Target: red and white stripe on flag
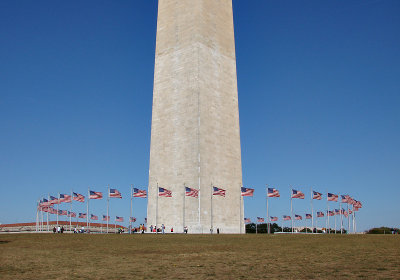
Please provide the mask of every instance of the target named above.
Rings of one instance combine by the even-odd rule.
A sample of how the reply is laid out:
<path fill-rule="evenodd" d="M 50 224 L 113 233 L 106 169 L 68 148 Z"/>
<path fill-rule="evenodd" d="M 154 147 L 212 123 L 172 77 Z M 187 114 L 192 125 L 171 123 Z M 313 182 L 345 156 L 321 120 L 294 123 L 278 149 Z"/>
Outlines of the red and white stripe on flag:
<path fill-rule="evenodd" d="M 213 195 L 217 195 L 225 197 L 226 193 L 226 190 L 216 187 L 213 187 Z"/>
<path fill-rule="evenodd" d="M 111 198 L 122 198 L 122 196 L 120 192 L 116 189 L 110 189 L 109 196 Z"/>
<path fill-rule="evenodd" d="M 101 192 L 90 191 L 90 194 L 89 199 L 102 199 L 103 195 Z"/>

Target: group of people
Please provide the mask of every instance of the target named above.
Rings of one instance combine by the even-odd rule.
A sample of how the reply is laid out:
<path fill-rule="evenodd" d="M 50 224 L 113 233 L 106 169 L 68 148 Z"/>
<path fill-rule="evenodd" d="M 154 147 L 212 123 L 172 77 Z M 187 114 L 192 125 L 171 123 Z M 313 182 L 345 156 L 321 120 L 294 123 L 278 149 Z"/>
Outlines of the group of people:
<path fill-rule="evenodd" d="M 150 227 L 150 232 L 153 233 L 160 233 L 165 234 L 165 226 L 163 223 L 160 228 L 157 228 L 157 226 L 152 227 L 154 226 L 152 224 Z M 172 227 L 171 229 L 171 233 L 175 232 L 174 231 Z"/>
<path fill-rule="evenodd" d="M 61 226 L 56 226 L 58 227 L 53 227 L 53 233 L 63 233 L 65 230 L 63 226 L 59 227 Z M 82 229 L 78 231 L 76 227 L 75 226 L 73 233 L 85 233 L 85 229 L 84 227 L 80 228 Z"/>
<path fill-rule="evenodd" d="M 62 227 L 58 226 L 57 228 L 55 227 L 53 227 L 53 233 L 63 233 L 65 229 L 64 229 L 63 225 Z"/>

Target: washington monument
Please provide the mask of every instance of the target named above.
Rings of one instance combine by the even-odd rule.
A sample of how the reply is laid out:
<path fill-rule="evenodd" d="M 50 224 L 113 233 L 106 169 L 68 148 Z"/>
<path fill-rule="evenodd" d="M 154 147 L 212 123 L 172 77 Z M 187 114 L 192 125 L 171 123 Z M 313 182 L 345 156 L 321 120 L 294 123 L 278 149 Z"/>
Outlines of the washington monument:
<path fill-rule="evenodd" d="M 190 233 L 217 233 L 217 228 L 220 233 L 244 233 L 243 204 L 241 194 L 242 176 L 238 102 L 232 0 L 159 0 L 158 11 L 152 115 L 147 223 L 148 227 L 165 225 L 166 231 L 182 232 L 185 226 Z M 185 195 L 185 187 L 200 191 L 198 198 Z M 213 195 L 213 186 L 225 190 L 225 196 Z M 160 187 L 172 192 L 172 197 L 159 196 Z"/>

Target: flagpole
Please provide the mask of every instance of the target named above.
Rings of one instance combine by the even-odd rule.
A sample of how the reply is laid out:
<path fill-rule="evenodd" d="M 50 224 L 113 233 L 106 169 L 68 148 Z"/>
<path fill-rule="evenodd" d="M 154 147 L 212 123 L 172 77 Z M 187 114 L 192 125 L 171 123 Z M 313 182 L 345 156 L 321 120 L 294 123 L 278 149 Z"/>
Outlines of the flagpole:
<path fill-rule="evenodd" d="M 44 217 L 41 205 L 40 204 L 40 199 L 39 202 L 39 213 L 40 227 L 40 231 L 44 231 Z"/>
<path fill-rule="evenodd" d="M 355 211 L 353 211 L 353 216 L 354 214 L 353 218 L 354 228 L 354 233 L 356 233 L 357 226 L 356 223 L 356 218 Z M 353 207 L 354 209 L 354 206 Z"/>
<path fill-rule="evenodd" d="M 41 223 L 40 216 L 41 218 L 40 209 L 40 198 L 37 202 L 37 208 L 38 224 L 38 230 L 40 233 L 41 229 Z"/>
<path fill-rule="evenodd" d="M 241 224 L 242 220 L 242 192 L 240 187 L 239 202 L 239 206 L 240 210 L 239 221 L 240 230 L 240 234 L 242 234 L 242 228 Z M 241 183 L 241 187 L 243 186 Z"/>
<path fill-rule="evenodd" d="M 131 190 L 130 205 L 130 220 L 129 218 L 130 222 L 130 235 L 132 232 L 132 221 L 133 215 L 132 210 L 133 210 L 132 206 L 133 208 L 132 204 L 133 200 L 132 202 L 133 198 L 133 184 L 131 184 Z"/>
<path fill-rule="evenodd" d="M 43 230 L 43 220 L 41 208 L 40 203 L 40 198 L 38 201 L 38 208 L 37 206 L 38 214 L 38 230 L 41 231 Z"/>
<path fill-rule="evenodd" d="M 157 191 L 156 207 L 156 220 L 155 218 L 156 224 L 155 223 L 156 230 L 156 235 L 158 232 L 158 225 L 157 227 L 158 223 L 158 205 L 159 193 L 159 189 L 158 180 L 157 183 L 157 188 L 156 193 Z"/>
<path fill-rule="evenodd" d="M 352 222 L 353 226 L 352 224 L 353 229 L 353 233 L 355 233 L 355 216 L 354 205 L 352 204 L 353 215 L 351 216 L 353 216 L 352 218 Z"/>
<path fill-rule="evenodd" d="M 184 186 L 183 191 L 184 189 L 183 196 L 183 232 L 185 232 L 185 207 L 186 191 L 186 187 L 184 182 Z"/>
<path fill-rule="evenodd" d="M 342 201 L 340 196 L 340 192 L 338 195 L 338 199 L 340 199 L 339 204 L 340 221 L 340 234 L 343 234 L 343 224 L 342 209 Z M 336 216 L 335 217 L 336 219 Z"/>
<path fill-rule="evenodd" d="M 73 196 L 73 192 L 71 189 L 71 195 L 70 200 L 71 198 L 70 205 L 70 233 L 72 230 L 72 216 L 71 218 L 72 214 L 72 204 Z"/>
<path fill-rule="evenodd" d="M 90 228 L 89 223 L 89 208 L 90 192 L 90 187 L 88 187 L 88 191 L 87 204 L 87 211 L 86 215 L 87 213 L 86 217 L 87 215 L 86 221 L 87 219 L 87 229 L 89 232 L 89 226 Z"/>
<path fill-rule="evenodd" d="M 210 210 L 211 218 L 210 216 L 211 220 L 210 218 L 211 225 L 210 230 L 211 235 L 213 232 L 213 185 L 211 182 L 211 190 L 210 188 L 211 192 L 210 191 L 211 195 L 211 210 L 210 208 L 211 212 Z"/>
<path fill-rule="evenodd" d="M 306 235 L 308 232 L 307 219 L 305 214 L 305 229 Z"/>
<path fill-rule="evenodd" d="M 49 213 L 50 209 L 49 211 L 49 205 L 48 205 L 47 218 L 47 230 L 49 233 Z M 49 194 L 48 195 L 48 202 L 49 204 L 50 199 Z"/>
<path fill-rule="evenodd" d="M 354 209 L 354 205 L 352 203 L 351 208 L 353 210 L 353 214 L 352 221 L 351 221 L 353 225 L 352 224 L 353 228 L 353 233 L 357 233 L 356 232 L 354 229 L 354 217 L 356 213 L 355 213 Z"/>
<path fill-rule="evenodd" d="M 312 217 L 311 215 L 312 221 L 312 233 L 314 233 L 314 219 L 313 204 L 313 191 L 311 186 L 310 190 L 311 188 L 311 213 Z"/>
<path fill-rule="evenodd" d="M 329 204 L 328 195 L 328 191 L 327 193 L 327 219 L 326 219 L 327 221 L 326 226 L 327 224 L 326 229 L 327 234 L 328 232 L 328 226 L 329 228 L 329 234 L 330 232 L 329 214 Z"/>
<path fill-rule="evenodd" d="M 109 218 L 109 195 L 110 189 L 109 191 L 109 186 L 108 184 L 108 188 L 107 203 L 107 232 L 108 234 L 109 222 L 109 220 L 108 222 Z"/>
<path fill-rule="evenodd" d="M 58 192 L 57 206 L 57 226 L 59 226 L 59 205 L 60 201 L 59 203 L 60 194 Z"/>
<path fill-rule="evenodd" d="M 347 216 L 348 222 L 348 226 L 347 235 L 350 231 L 350 218 L 349 209 L 349 205 L 347 201 L 347 206 L 348 218 Z"/>
<path fill-rule="evenodd" d="M 43 223 L 44 225 L 43 216 L 43 212 L 42 207 L 39 207 L 42 218 L 42 222 L 41 231 L 44 231 L 44 226 Z"/>
<path fill-rule="evenodd" d="M 293 189 L 291 188 L 290 200 L 291 204 L 291 218 L 292 232 L 293 234 L 293 214 L 292 199 Z"/>
<path fill-rule="evenodd" d="M 201 207 L 200 209 L 201 205 L 201 195 L 200 176 L 199 177 L 198 188 L 199 192 L 198 197 L 198 221 L 199 231 L 200 229 L 202 234 L 203 232 L 203 227 L 201 225 Z"/>
<path fill-rule="evenodd" d="M 266 184 L 266 194 L 267 192 L 266 198 L 267 214 L 267 234 L 270 234 L 270 224 L 269 209 L 268 194 L 268 187 Z"/>
<path fill-rule="evenodd" d="M 336 216 L 337 216 L 335 212 L 335 235 L 337 230 L 337 226 L 336 219 L 337 221 Z"/>

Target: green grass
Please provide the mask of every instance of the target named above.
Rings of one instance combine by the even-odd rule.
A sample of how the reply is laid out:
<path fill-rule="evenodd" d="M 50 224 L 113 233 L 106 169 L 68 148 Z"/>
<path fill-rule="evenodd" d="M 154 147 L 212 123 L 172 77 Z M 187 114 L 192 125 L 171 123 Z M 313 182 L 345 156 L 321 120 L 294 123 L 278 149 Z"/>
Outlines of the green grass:
<path fill-rule="evenodd" d="M 366 279 L 400 279 L 400 235 L 269 235 L 128 235 L 36 234 L 1 234 L 0 239 L 0 279 L 179 279 L 263 279 L 267 278 L 278 279 L 336 279 L 351 278 Z"/>

